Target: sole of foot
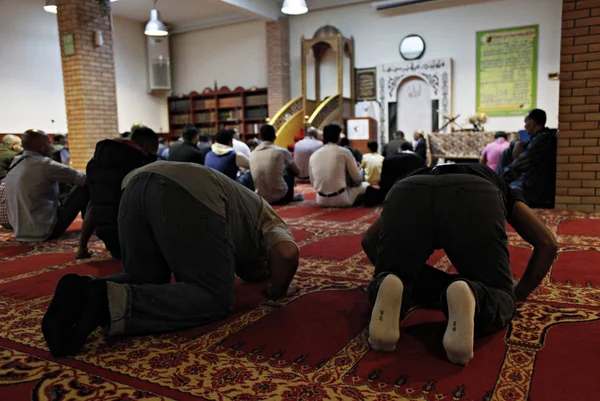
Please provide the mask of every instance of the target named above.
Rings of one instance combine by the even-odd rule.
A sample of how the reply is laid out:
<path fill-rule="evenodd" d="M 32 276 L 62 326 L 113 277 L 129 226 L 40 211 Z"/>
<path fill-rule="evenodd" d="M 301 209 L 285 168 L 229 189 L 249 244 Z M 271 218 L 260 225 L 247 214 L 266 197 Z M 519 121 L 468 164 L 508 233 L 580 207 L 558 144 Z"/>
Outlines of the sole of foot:
<path fill-rule="evenodd" d="M 380 286 L 375 304 L 373 308 L 369 328 L 369 342 L 372 348 L 376 351 L 391 352 L 395 350 L 400 336 L 400 330 L 399 325 L 403 291 L 404 287 L 402 282 L 397 276 L 390 274 L 382 282 Z"/>
<path fill-rule="evenodd" d="M 90 279 L 86 277 L 79 276 L 74 274 L 68 274 L 61 278 L 57 285 L 54 297 L 42 321 L 42 331 L 46 342 L 51 353 L 54 357 L 67 356 L 71 347 L 72 334 L 84 309 L 84 305 L 86 284 Z"/>
<path fill-rule="evenodd" d="M 448 359 L 455 364 L 466 365 L 474 356 L 473 348 L 474 340 L 474 320 L 476 305 L 475 297 L 471 289 L 467 283 L 463 281 L 456 281 L 449 286 L 446 292 L 448 307 L 448 325 L 443 338 L 443 346 L 446 351 Z"/>

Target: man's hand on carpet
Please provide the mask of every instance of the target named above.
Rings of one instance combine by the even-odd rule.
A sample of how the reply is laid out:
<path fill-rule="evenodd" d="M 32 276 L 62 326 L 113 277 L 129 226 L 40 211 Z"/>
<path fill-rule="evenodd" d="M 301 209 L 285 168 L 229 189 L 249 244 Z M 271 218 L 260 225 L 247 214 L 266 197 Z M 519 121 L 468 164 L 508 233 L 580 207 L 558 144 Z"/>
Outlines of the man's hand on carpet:
<path fill-rule="evenodd" d="M 284 288 L 273 286 L 275 285 L 270 284 L 262 291 L 263 295 L 270 299 L 277 299 L 294 295 L 298 290 L 298 286 L 295 281 L 292 281 L 287 289 L 282 289 Z"/>
<path fill-rule="evenodd" d="M 92 257 L 92 253 L 86 248 L 82 249 L 78 249 L 76 256 L 76 260 L 87 259 Z"/>

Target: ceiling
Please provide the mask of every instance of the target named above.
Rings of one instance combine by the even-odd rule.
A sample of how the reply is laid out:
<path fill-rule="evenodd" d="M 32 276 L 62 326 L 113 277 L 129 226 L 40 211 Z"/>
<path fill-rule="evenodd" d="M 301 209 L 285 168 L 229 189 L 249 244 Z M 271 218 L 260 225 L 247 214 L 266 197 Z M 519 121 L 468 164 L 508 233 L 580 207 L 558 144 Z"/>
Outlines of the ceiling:
<path fill-rule="evenodd" d="M 280 11 L 283 0 L 158 0 L 157 7 L 160 13 L 161 20 L 168 24 L 173 32 L 204 28 L 255 19 L 274 19 L 283 15 Z M 119 0 L 110 4 L 114 15 L 134 20 L 147 21 L 153 0 Z M 361 2 L 366 2 L 370 0 L 307 0 L 309 10 L 341 6 Z"/>

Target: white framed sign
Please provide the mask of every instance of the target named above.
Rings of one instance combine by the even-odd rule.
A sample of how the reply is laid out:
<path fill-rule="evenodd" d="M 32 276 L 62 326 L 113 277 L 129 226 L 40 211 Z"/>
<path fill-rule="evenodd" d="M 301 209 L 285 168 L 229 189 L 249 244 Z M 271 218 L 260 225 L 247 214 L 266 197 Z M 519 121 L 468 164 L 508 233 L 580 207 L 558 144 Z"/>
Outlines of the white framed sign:
<path fill-rule="evenodd" d="M 355 119 L 357 120 L 352 119 L 347 121 L 347 136 L 349 140 L 369 140 L 369 119 Z"/>

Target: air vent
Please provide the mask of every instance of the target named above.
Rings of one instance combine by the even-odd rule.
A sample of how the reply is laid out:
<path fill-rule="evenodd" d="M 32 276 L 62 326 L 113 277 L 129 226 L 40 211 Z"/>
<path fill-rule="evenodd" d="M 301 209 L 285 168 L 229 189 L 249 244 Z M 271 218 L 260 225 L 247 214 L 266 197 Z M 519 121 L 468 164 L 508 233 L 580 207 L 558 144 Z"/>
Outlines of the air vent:
<path fill-rule="evenodd" d="M 434 2 L 439 0 L 381 0 L 379 1 L 373 1 L 372 6 L 377 10 L 383 10 L 400 7 L 418 4 Z"/>
<path fill-rule="evenodd" d="M 158 91 L 171 91 L 171 73 L 170 62 L 169 41 L 168 37 L 147 37 L 147 53 L 148 61 L 149 83 L 149 89 L 151 92 Z"/>

